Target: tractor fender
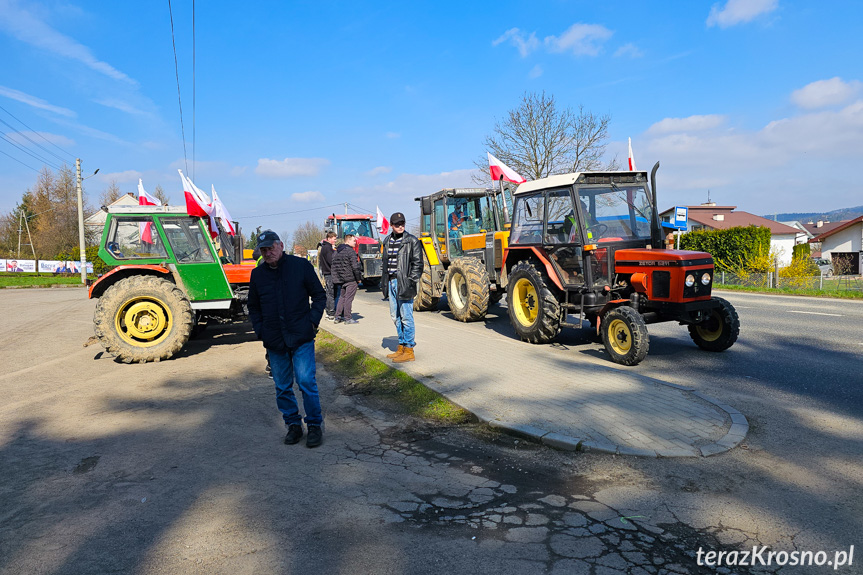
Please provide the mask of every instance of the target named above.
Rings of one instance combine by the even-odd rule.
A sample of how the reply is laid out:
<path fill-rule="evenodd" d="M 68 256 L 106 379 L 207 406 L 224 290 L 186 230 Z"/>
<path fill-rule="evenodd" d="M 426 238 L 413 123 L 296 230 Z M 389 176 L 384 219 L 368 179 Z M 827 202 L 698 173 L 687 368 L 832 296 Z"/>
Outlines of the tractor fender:
<path fill-rule="evenodd" d="M 548 277 L 556 287 L 562 291 L 565 291 L 556 272 L 544 251 L 534 246 L 523 248 L 514 248 L 511 246 L 507 246 L 504 251 L 503 268 L 507 270 L 507 276 L 515 262 L 509 260 L 509 253 L 517 254 L 521 252 L 529 250 L 533 255 L 531 259 L 535 259 L 544 266 Z"/>
<path fill-rule="evenodd" d="M 122 265 L 115 268 L 109 272 L 103 275 L 94 283 L 90 287 L 88 294 L 89 299 L 99 298 L 110 286 L 120 280 L 133 275 L 141 275 L 172 276 L 171 272 L 168 268 L 158 265 L 145 264 L 141 265 Z"/>

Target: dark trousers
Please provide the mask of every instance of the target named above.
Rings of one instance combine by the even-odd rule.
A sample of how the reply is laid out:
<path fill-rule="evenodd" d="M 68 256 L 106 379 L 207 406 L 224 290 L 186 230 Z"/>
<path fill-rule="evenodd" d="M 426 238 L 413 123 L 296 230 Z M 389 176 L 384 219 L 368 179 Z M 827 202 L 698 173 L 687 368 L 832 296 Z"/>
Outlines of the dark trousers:
<path fill-rule="evenodd" d="M 358 288 L 358 283 L 354 281 L 349 283 L 341 284 L 341 292 L 336 309 L 336 318 L 351 319 L 352 315 L 352 303 Z"/>
<path fill-rule="evenodd" d="M 334 315 L 339 295 L 333 282 L 331 274 L 323 274 L 325 282 L 325 290 L 327 298 L 326 303 L 325 310 L 328 316 L 332 316 Z"/>

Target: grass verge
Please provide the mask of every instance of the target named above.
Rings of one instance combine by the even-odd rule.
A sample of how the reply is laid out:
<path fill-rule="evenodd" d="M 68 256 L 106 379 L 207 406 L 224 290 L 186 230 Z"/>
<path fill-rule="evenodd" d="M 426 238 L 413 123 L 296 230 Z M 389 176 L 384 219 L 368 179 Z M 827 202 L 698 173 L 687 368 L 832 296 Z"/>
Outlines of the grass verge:
<path fill-rule="evenodd" d="M 0 273 L 0 288 L 14 286 L 39 286 L 62 285 L 81 285 L 81 279 L 79 274 L 67 276 L 41 275 L 34 275 L 19 273 Z"/>
<path fill-rule="evenodd" d="M 457 406 L 438 393 L 428 388 L 402 371 L 393 368 L 344 341 L 321 329 L 316 340 L 316 358 L 330 373 L 334 374 L 348 392 L 374 396 L 386 402 L 390 407 L 407 414 L 440 423 L 453 425 L 476 422 L 476 418 L 469 412 Z"/>
<path fill-rule="evenodd" d="M 714 287 L 717 290 L 734 291 L 765 294 L 780 295 L 794 295 L 829 298 L 844 299 L 863 299 L 863 290 L 856 291 L 852 290 L 838 290 L 834 289 L 830 290 L 805 289 L 785 288 L 767 288 L 716 284 Z"/>

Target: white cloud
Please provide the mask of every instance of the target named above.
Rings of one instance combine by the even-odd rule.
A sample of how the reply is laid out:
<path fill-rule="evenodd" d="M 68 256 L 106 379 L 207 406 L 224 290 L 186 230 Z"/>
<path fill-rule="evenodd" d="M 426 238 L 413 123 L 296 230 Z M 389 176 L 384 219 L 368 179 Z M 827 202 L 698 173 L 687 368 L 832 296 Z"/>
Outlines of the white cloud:
<path fill-rule="evenodd" d="M 719 115 L 694 115 L 684 118 L 666 118 L 652 125 L 647 131 L 648 134 L 662 134 L 680 132 L 686 132 L 710 130 L 724 124 L 726 120 L 725 116 Z"/>
<path fill-rule="evenodd" d="M 290 199 L 295 201 L 307 203 L 308 202 L 321 202 L 325 201 L 325 197 L 321 192 L 317 191 L 306 191 L 308 192 L 295 193 L 291 194 Z"/>
<path fill-rule="evenodd" d="M 612 31 L 602 25 L 575 23 L 560 36 L 549 36 L 544 39 L 545 46 L 552 52 L 570 52 L 576 55 L 596 56 L 600 53 L 603 43 L 613 35 Z"/>
<path fill-rule="evenodd" d="M 106 76 L 132 84 L 137 84 L 137 82 L 107 63 L 96 58 L 92 53 L 90 49 L 71 38 L 55 30 L 35 15 L 19 5 L 16 0 L 0 0 L 0 30 L 21 41 L 59 56 L 77 61 L 94 70 Z"/>
<path fill-rule="evenodd" d="M 145 112 L 124 101 L 116 99 L 105 99 L 101 100 L 94 100 L 94 102 L 100 105 L 111 108 L 133 115 L 145 115 Z"/>
<path fill-rule="evenodd" d="M 543 70 L 541 66 L 539 65 L 535 65 L 528 74 L 530 78 L 534 79 L 539 77 L 543 74 Z"/>
<path fill-rule="evenodd" d="M 255 169 L 255 173 L 263 177 L 270 178 L 289 178 L 307 176 L 316 176 L 320 172 L 322 168 L 330 164 L 330 161 L 324 158 L 286 158 L 283 160 L 275 160 L 263 158 L 258 160 L 258 164 Z"/>
<path fill-rule="evenodd" d="M 391 132 L 387 132 L 385 135 L 386 138 L 391 139 L 397 139 L 401 137 L 400 133 Z"/>
<path fill-rule="evenodd" d="M 708 27 L 717 26 L 721 28 L 725 28 L 739 24 L 750 22 L 760 15 L 769 13 L 775 10 L 778 6 L 778 0 L 728 0 L 723 8 L 718 4 L 713 4 L 706 23 Z"/>
<path fill-rule="evenodd" d="M 2 86 L 0 86 L 0 96 L 4 96 L 10 99 L 15 100 L 33 107 L 49 111 L 67 117 L 74 117 L 77 115 L 72 110 L 52 105 L 45 101 L 37 97 L 29 95 L 23 92 Z"/>
<path fill-rule="evenodd" d="M 7 138 L 23 146 L 28 146 L 35 142 L 43 147 L 46 145 L 46 141 L 61 147 L 65 146 L 70 147 L 75 145 L 75 141 L 61 135 L 53 134 L 46 132 L 24 131 L 18 132 L 8 132 L 5 134 Z M 55 148 L 52 152 L 58 152 Z"/>
<path fill-rule="evenodd" d="M 527 56 L 538 48 L 540 44 L 534 32 L 527 36 L 518 28 L 511 28 L 498 38 L 491 43 L 494 47 L 504 42 L 508 42 L 517 48 L 522 58 Z"/>
<path fill-rule="evenodd" d="M 100 171 L 97 177 L 101 182 L 108 183 L 114 181 L 119 184 L 132 182 L 137 183 L 138 179 L 143 177 L 143 173 L 135 170 L 128 170 L 120 172 L 104 173 Z"/>
<path fill-rule="evenodd" d="M 385 174 L 392 172 L 392 167 L 388 166 L 378 166 L 367 172 L 365 172 L 365 175 L 370 176 L 374 176 L 378 175 Z"/>
<path fill-rule="evenodd" d="M 638 58 L 643 57 L 643 53 L 635 44 L 631 43 L 627 43 L 619 47 L 614 53 L 614 57 L 621 57 Z"/>
<path fill-rule="evenodd" d="M 798 107 L 806 109 L 813 109 L 842 104 L 848 101 L 855 96 L 860 93 L 862 84 L 858 81 L 844 82 L 839 76 L 830 79 L 815 81 L 791 93 L 791 99 Z"/>
<path fill-rule="evenodd" d="M 229 173 L 231 176 L 236 177 L 241 176 L 247 172 L 247 166 L 238 166 L 231 168 L 231 169 Z"/>

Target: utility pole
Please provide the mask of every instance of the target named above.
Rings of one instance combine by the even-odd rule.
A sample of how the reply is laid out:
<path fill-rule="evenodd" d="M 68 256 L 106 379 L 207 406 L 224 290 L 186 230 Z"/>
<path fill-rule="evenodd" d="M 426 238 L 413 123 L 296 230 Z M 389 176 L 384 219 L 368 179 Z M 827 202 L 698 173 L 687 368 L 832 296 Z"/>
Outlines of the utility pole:
<path fill-rule="evenodd" d="M 79 234 L 80 264 L 81 278 L 82 284 L 86 284 L 87 277 L 86 260 L 86 252 L 84 228 L 83 201 L 81 167 L 81 160 L 76 158 L 76 179 Z"/>

